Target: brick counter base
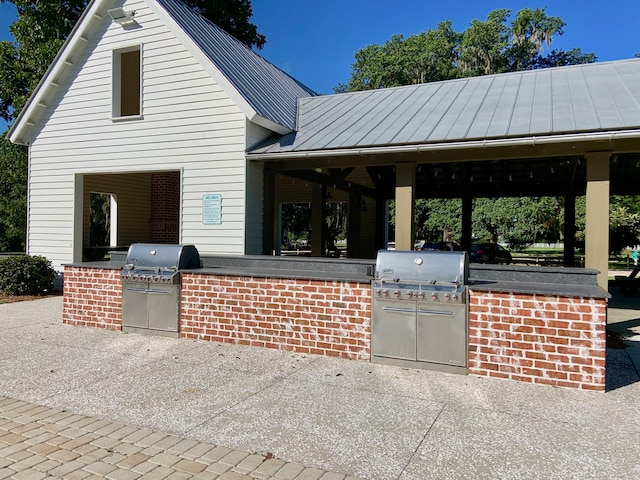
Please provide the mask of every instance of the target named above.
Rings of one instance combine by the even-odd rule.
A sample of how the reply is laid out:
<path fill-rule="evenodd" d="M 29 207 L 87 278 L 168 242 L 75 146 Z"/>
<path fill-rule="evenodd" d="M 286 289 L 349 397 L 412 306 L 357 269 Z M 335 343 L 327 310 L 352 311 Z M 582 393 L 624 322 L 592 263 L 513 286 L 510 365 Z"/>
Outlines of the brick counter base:
<path fill-rule="evenodd" d="M 117 330 L 121 329 L 122 295 L 122 286 L 119 270 L 73 267 L 66 266 L 64 270 L 64 282 L 63 313 L 62 317 L 63 323 L 73 325 L 94 327 Z"/>
<path fill-rule="evenodd" d="M 353 282 L 229 276 L 217 276 L 189 273 L 183 273 L 182 319 L 180 329 L 182 337 L 257 346 L 352 359 L 370 360 L 370 321 L 371 313 L 369 284 Z"/>
<path fill-rule="evenodd" d="M 371 317 L 371 291 L 368 283 L 209 275 L 183 272 L 180 337 L 272 348 L 352 359 L 370 361 Z M 469 322 L 469 374 L 560 386 L 605 391 L 606 321 L 606 300 L 570 297 L 471 291 Z M 122 289 L 119 269 L 65 267 L 64 276 L 63 323 L 119 330 L 122 326 Z"/>
<path fill-rule="evenodd" d="M 470 295 L 469 332 L 469 374 L 560 386 L 605 391 L 606 327 L 606 300 L 557 296 L 531 295 L 472 291 Z"/>

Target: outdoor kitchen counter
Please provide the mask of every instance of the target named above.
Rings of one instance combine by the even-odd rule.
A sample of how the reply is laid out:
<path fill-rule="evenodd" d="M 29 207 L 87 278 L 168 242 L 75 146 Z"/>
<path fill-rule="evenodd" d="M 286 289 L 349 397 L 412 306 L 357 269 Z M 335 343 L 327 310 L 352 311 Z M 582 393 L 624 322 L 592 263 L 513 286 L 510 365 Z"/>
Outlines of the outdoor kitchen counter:
<path fill-rule="evenodd" d="M 243 256 L 206 255 L 202 257 L 203 268 L 196 270 L 183 270 L 187 272 L 215 275 L 267 277 L 291 279 L 327 280 L 368 283 L 372 280 L 375 261 L 371 260 L 319 258 L 313 257 L 279 257 L 247 255 Z"/>
<path fill-rule="evenodd" d="M 346 272 L 315 271 L 311 270 L 298 270 L 279 268 L 217 267 L 205 267 L 200 269 L 186 269 L 181 271 L 185 273 L 194 273 L 206 275 L 229 276 L 256 277 L 266 278 L 270 277 L 290 279 L 329 280 L 370 283 L 372 279 L 369 275 L 362 275 Z"/>
<path fill-rule="evenodd" d="M 291 279 L 330 280 L 366 283 L 371 283 L 374 268 L 375 260 L 323 258 L 311 257 L 280 257 L 253 255 L 201 255 L 202 268 L 196 269 L 181 269 L 181 272 L 221 276 L 250 276 L 266 278 L 270 277 Z M 73 263 L 68 265 L 74 267 L 104 269 L 121 269 L 125 264 L 126 252 L 109 252 L 111 256 L 110 261 L 104 261 Z"/>
<path fill-rule="evenodd" d="M 102 269 L 119 270 L 124 266 L 124 262 L 113 263 L 115 262 L 105 261 L 99 261 L 83 262 L 67 263 L 63 264 L 63 267 L 88 268 Z"/>
<path fill-rule="evenodd" d="M 252 276 L 266 278 L 270 277 L 292 279 L 329 280 L 370 283 L 373 278 L 375 260 L 340 259 L 305 257 L 239 256 L 223 255 L 201 255 L 203 268 L 181 270 L 186 273 L 196 273 L 221 276 Z M 471 264 L 469 269 L 470 289 L 477 291 L 492 291 L 496 292 L 572 296 L 590 298 L 610 298 L 610 294 L 597 285 L 596 270 L 582 268 Z M 124 254 L 121 259 L 116 252 L 112 252 L 111 261 L 73 263 L 68 266 L 101 269 L 121 269 L 124 265 Z"/>
<path fill-rule="evenodd" d="M 233 266 L 221 266 L 219 267 L 206 267 L 195 269 L 181 269 L 180 271 L 184 273 L 194 273 L 206 275 L 227 276 L 260 277 L 265 278 L 270 277 L 291 279 L 328 280 L 345 281 L 365 283 L 370 283 L 373 278 L 365 273 L 352 272 L 348 271 L 344 272 L 334 270 L 330 271 L 306 269 L 293 269 L 272 267 L 268 268 Z M 124 263 L 119 264 L 108 262 L 86 262 L 65 264 L 65 266 L 84 268 L 119 270 L 124 266 Z"/>
<path fill-rule="evenodd" d="M 610 298 L 610 294 L 605 290 L 597 285 L 597 271 L 592 269 L 564 267 L 532 267 L 524 266 L 471 264 L 470 269 L 470 289 L 477 291 L 489 291 L 494 292 L 551 295 L 590 298 Z"/>

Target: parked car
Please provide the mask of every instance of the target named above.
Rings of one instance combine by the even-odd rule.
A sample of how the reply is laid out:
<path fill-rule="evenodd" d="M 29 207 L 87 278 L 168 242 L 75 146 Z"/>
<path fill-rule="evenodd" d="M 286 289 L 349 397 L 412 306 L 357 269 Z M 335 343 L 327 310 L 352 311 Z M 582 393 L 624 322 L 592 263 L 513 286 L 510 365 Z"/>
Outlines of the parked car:
<path fill-rule="evenodd" d="M 422 245 L 421 250 L 428 250 L 449 251 L 461 251 L 461 247 L 455 242 L 426 242 Z"/>
<path fill-rule="evenodd" d="M 492 263 L 496 264 L 500 263 L 509 264 L 512 262 L 512 257 L 509 251 L 500 245 L 492 243 L 475 243 L 471 245 L 470 254 L 470 262 L 481 263 Z"/>

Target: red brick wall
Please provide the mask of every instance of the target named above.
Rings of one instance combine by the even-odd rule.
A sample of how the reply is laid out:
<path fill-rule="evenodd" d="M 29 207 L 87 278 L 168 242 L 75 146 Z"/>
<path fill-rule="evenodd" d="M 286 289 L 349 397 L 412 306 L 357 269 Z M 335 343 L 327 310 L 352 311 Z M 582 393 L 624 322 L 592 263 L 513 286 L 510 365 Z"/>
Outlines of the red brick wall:
<path fill-rule="evenodd" d="M 71 267 L 67 266 L 64 270 L 64 282 L 63 313 L 62 317 L 63 323 L 72 325 L 87 326 L 117 330 L 121 329 L 122 293 L 120 271 L 116 269 L 104 269 Z"/>
<path fill-rule="evenodd" d="M 150 243 L 156 243 L 175 244 L 179 243 L 179 224 L 180 202 L 180 172 L 176 171 L 169 172 L 159 172 L 151 174 L 151 200 L 150 223 Z"/>
<path fill-rule="evenodd" d="M 469 374 L 512 379 L 520 381 L 594 390 L 605 390 L 606 324 L 606 299 L 575 298 L 569 297 L 472 291 L 470 296 L 469 333 Z"/>
<path fill-rule="evenodd" d="M 361 360 L 370 360 L 371 305 L 369 283 L 205 275 L 184 272 L 183 279 L 180 336 L 187 338 L 234 343 Z M 469 374 L 583 389 L 605 390 L 606 320 L 606 299 L 598 299 L 472 291 L 470 295 L 469 334 Z M 117 269 L 66 267 L 64 274 L 63 323 L 121 330 L 121 280 Z"/>
<path fill-rule="evenodd" d="M 182 317 L 180 329 L 182 337 L 234 343 L 361 360 L 370 360 L 370 287 L 368 283 L 271 278 L 215 276 L 188 273 L 183 275 Z"/>

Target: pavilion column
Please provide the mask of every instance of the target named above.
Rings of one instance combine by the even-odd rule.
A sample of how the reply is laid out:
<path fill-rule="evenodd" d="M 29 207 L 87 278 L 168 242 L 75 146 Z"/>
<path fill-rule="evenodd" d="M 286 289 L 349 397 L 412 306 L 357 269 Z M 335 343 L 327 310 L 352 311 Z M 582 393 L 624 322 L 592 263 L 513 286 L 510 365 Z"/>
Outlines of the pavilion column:
<path fill-rule="evenodd" d="M 599 286 L 608 291 L 609 228 L 609 197 L 610 191 L 609 152 L 594 152 L 586 155 L 586 174 L 587 184 L 586 188 L 585 251 L 585 267 L 599 271 L 597 278 Z"/>
<path fill-rule="evenodd" d="M 563 231 L 564 239 L 564 261 L 563 263 L 565 267 L 571 267 L 575 266 L 575 244 L 576 246 L 575 237 L 576 228 L 575 219 L 575 195 L 566 195 L 564 198 L 564 233 Z"/>
<path fill-rule="evenodd" d="M 272 255 L 275 251 L 275 218 L 275 172 L 265 169 L 263 179 L 264 185 L 263 200 L 264 204 L 263 225 L 263 255 Z"/>
<path fill-rule="evenodd" d="M 396 167 L 395 213 L 395 246 L 396 250 L 413 250 L 414 238 L 414 206 L 415 190 L 416 168 L 415 163 L 398 163 Z"/>
<path fill-rule="evenodd" d="M 83 249 L 84 219 L 83 215 L 84 195 L 84 175 L 80 174 L 75 174 L 74 179 L 74 199 L 73 222 L 73 261 L 78 263 L 83 261 Z M 88 193 L 87 201 L 90 201 Z M 87 246 L 88 244 L 88 235 L 87 237 Z"/>
<path fill-rule="evenodd" d="M 378 195 L 375 199 L 375 247 L 376 251 L 386 247 L 385 242 L 387 229 L 386 200 L 382 195 Z"/>
<path fill-rule="evenodd" d="M 469 197 L 462 197 L 462 220 L 461 243 L 460 245 L 463 251 L 469 252 L 471 247 L 472 227 L 473 198 Z"/>
<path fill-rule="evenodd" d="M 360 194 L 356 192 L 349 192 L 348 224 L 347 239 L 347 254 L 348 258 L 359 258 L 361 255 L 360 241 L 361 223 L 361 204 L 362 198 Z"/>
<path fill-rule="evenodd" d="M 311 255 L 315 257 L 319 257 L 323 255 L 325 238 L 325 218 L 326 208 L 325 204 L 326 200 L 326 187 L 323 185 L 313 185 L 312 190 L 312 220 L 311 243 L 312 241 Z"/>

